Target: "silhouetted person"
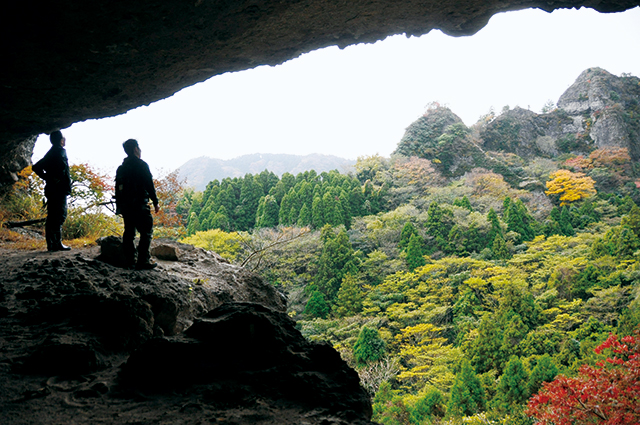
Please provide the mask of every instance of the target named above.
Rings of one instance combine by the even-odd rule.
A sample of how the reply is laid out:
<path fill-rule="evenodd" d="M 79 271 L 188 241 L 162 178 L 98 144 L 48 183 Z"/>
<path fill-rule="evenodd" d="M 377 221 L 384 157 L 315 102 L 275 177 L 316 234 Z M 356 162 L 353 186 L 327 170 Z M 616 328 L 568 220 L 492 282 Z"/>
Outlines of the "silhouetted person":
<path fill-rule="evenodd" d="M 159 212 L 158 200 L 156 194 L 151 173 L 148 164 L 141 159 L 141 150 L 136 140 L 130 139 L 122 143 L 127 156 L 117 170 L 116 175 L 116 204 L 117 212 L 121 214 L 124 220 L 123 251 L 125 258 L 125 266 L 130 268 L 135 265 L 135 269 L 152 269 L 158 265 L 150 261 L 150 246 L 153 230 L 153 220 L 148 202 L 152 201 L 156 213 Z M 134 243 L 136 229 L 140 234 L 140 241 L 137 248 L 137 264 L 136 261 L 136 251 Z"/>
<path fill-rule="evenodd" d="M 32 166 L 32 171 L 46 182 L 45 189 L 45 195 L 47 199 L 47 216 L 45 228 L 45 235 L 48 251 L 56 251 L 69 250 L 71 248 L 62 244 L 61 228 L 67 216 L 67 197 L 71 192 L 71 182 L 69 170 L 67 154 L 64 148 L 66 140 L 60 131 L 55 131 L 50 134 L 51 148 L 42 159 Z"/>

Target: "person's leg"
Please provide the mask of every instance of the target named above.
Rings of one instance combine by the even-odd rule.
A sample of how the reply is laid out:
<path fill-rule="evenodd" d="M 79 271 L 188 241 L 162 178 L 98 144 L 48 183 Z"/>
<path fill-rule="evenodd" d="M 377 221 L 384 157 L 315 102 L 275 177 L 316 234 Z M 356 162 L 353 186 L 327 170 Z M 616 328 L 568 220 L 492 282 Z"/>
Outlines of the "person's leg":
<path fill-rule="evenodd" d="M 66 250 L 68 247 L 63 246 L 61 242 L 61 228 L 67 216 L 67 211 L 66 196 L 51 196 L 47 198 L 47 219 L 45 227 L 45 235 L 47 243 L 47 248 L 49 251 Z"/>
<path fill-rule="evenodd" d="M 123 213 L 124 231 L 122 240 L 123 248 L 124 261 L 125 261 L 124 267 L 134 267 L 136 259 L 135 256 L 135 248 L 134 244 L 136 225 L 135 215 L 131 213 Z"/>
<path fill-rule="evenodd" d="M 138 258 L 137 262 L 138 266 L 143 266 L 150 264 L 150 247 L 153 231 L 153 219 L 149 207 L 145 206 L 140 212 L 137 223 L 137 228 L 140 234 L 140 241 L 138 245 Z"/>
<path fill-rule="evenodd" d="M 56 216 L 56 210 L 54 206 L 55 202 L 53 199 L 47 198 L 47 215 L 45 227 L 45 237 L 47 245 L 47 250 L 52 251 L 56 250 L 56 234 L 55 230 L 58 219 Z"/>

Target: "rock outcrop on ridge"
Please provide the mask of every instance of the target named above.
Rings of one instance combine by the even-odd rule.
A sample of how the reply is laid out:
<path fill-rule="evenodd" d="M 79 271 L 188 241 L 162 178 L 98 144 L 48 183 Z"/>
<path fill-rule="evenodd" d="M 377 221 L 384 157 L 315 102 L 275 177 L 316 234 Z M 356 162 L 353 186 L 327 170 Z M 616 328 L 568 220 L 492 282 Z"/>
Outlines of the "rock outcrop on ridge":
<path fill-rule="evenodd" d="M 369 423 L 371 407 L 368 395 L 360 386 L 356 372 L 349 368 L 331 346 L 307 342 L 286 314 L 283 296 L 258 277 L 225 262 L 214 254 L 185 245 L 155 240 L 153 248 L 161 265 L 155 270 L 143 271 L 124 270 L 97 259 L 99 248 L 55 253 L 2 250 L 0 278 L 0 409 L 3 424 L 62 423 L 86 424 L 109 423 L 235 423 L 240 424 Z"/>

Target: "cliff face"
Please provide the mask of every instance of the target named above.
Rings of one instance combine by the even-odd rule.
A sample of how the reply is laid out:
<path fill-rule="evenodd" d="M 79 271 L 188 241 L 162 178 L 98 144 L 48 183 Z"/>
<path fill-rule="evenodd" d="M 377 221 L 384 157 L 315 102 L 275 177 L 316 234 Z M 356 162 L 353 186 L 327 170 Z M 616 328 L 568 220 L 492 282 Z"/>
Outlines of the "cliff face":
<path fill-rule="evenodd" d="M 0 404 L 3 424 L 51 423 L 202 423 L 227 422 L 243 424 L 368 423 L 371 413 L 369 398 L 360 386 L 357 374 L 346 365 L 332 347 L 306 341 L 286 314 L 284 300 L 273 287 L 255 276 L 227 263 L 215 254 L 180 244 L 154 241 L 153 253 L 160 259 L 160 268 L 150 271 L 123 270 L 96 259 L 97 249 L 64 253 L 2 251 L 3 265 L 0 278 Z M 102 258 L 110 262 L 114 257 L 103 252 Z"/>
<path fill-rule="evenodd" d="M 610 147 L 627 148 L 632 159 L 638 160 L 640 156 L 640 78 L 629 76 L 618 77 L 598 68 L 590 68 L 581 73 L 574 83 L 562 95 L 557 103 L 558 108 L 546 114 L 539 114 L 519 108 L 504 113 L 481 129 L 480 136 L 484 147 L 489 150 L 502 150 L 514 153 L 525 158 L 536 156 L 552 157 L 561 153 L 588 154 L 593 150 Z"/>
<path fill-rule="evenodd" d="M 560 1 L 518 0 L 393 1 L 384 0 L 331 2 L 306 0 L 194 1 L 158 0 L 151 2 L 92 2 L 35 0 L 28 2 L 13 2 L 5 7 L 0 17 L 0 34 L 3 41 L 0 53 L 5 60 L 0 71 L 0 188 L 16 181 L 16 172 L 31 158 L 23 156 L 17 163 L 13 159 L 29 144 L 32 137 L 88 119 L 113 116 L 167 97 L 183 88 L 227 72 L 242 70 L 266 64 L 275 65 L 315 49 L 333 45 L 342 47 L 357 43 L 375 42 L 393 34 L 422 35 L 437 27 L 449 35 L 471 35 L 483 27 L 494 13 L 536 7 L 549 12 L 558 8 L 591 7 L 602 12 L 624 11 L 639 5 L 637 0 Z"/>
<path fill-rule="evenodd" d="M 538 113 L 517 107 L 494 117 L 489 117 L 475 125 L 472 129 L 467 129 L 457 116 L 447 108 L 435 108 L 409 126 L 395 153 L 429 159 L 448 177 L 460 176 L 474 167 L 491 169 L 503 175 L 513 184 L 521 183 L 520 179 L 504 167 L 501 161 L 496 160 L 497 155 L 516 155 L 522 162 L 537 157 L 552 158 L 562 154 L 588 155 L 596 149 L 611 148 L 626 148 L 632 160 L 640 160 L 640 79 L 633 76 L 615 76 L 599 68 L 591 68 L 584 71 L 559 99 L 556 109 L 547 113 Z"/>

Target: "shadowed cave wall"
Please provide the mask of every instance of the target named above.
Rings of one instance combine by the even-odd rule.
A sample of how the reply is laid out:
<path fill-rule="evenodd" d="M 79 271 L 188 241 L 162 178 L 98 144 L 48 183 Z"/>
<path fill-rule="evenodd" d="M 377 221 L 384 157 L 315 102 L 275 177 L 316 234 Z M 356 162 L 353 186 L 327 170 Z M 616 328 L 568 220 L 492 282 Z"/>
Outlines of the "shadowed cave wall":
<path fill-rule="evenodd" d="M 242 70 L 266 64 L 276 65 L 310 51 L 333 45 L 344 47 L 352 44 L 377 41 L 394 34 L 423 35 L 434 28 L 453 36 L 471 35 L 483 27 L 492 15 L 505 11 L 534 8 L 550 11 L 560 8 L 590 7 L 601 12 L 620 12 L 640 5 L 639 0 L 567 1 L 484 0 L 325 0 L 321 1 L 303 0 L 157 0 L 145 2 L 104 1 L 82 2 L 71 0 L 48 1 L 37 0 L 4 5 L 1 20 L 3 65 L 0 69 L 0 192 L 17 179 L 16 173 L 29 164 L 36 136 L 87 119 L 113 116 L 167 97 L 181 89 L 222 73 Z"/>

